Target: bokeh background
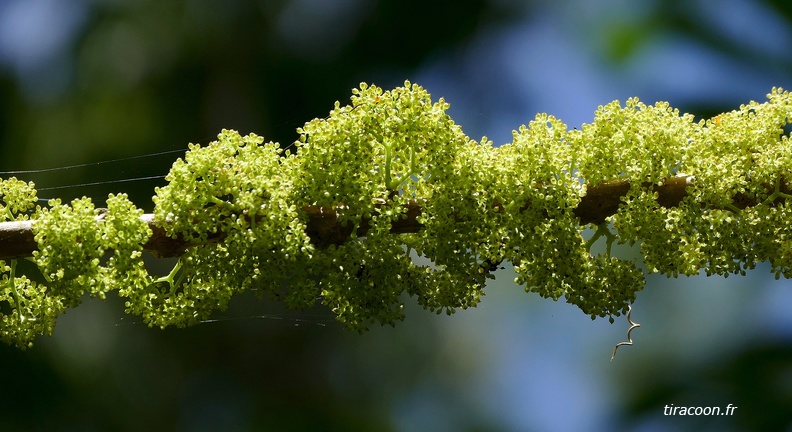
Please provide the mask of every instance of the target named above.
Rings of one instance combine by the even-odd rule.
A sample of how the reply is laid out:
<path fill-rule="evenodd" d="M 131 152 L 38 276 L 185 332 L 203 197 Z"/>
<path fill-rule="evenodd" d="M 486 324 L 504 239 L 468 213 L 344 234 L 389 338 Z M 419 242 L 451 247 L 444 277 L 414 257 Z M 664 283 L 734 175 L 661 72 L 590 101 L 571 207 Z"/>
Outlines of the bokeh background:
<path fill-rule="evenodd" d="M 530 1 L 508 0 L 230 0 L 0 0 L 0 170 L 7 172 L 89 164 L 75 169 L 16 175 L 38 183 L 41 197 L 70 199 L 87 194 L 100 202 L 110 192 L 127 192 L 139 206 L 150 210 L 153 189 L 162 179 L 75 187 L 66 186 L 165 174 L 179 152 L 102 164 L 93 163 L 185 148 L 188 142 L 208 143 L 223 127 L 257 133 L 288 146 L 297 136 L 294 129 L 312 118 L 325 116 L 335 101 L 347 102 L 352 88 L 363 81 L 389 88 L 411 79 L 452 104 L 450 114 L 475 140 L 485 134 L 499 144 L 510 141 L 512 131 L 544 111 L 575 127 L 592 120 L 596 106 L 637 95 L 648 104 L 662 99 L 703 119 L 765 96 L 773 86 L 792 87 L 792 3 L 781 0 Z M 522 292 L 508 268 L 499 272 L 479 307 L 447 318 L 408 306 L 406 321 L 394 328 L 376 328 L 362 335 L 346 331 L 325 308 L 291 313 L 279 305 L 242 296 L 217 320 L 188 329 L 150 329 L 124 314 L 119 300 L 90 301 L 62 316 L 52 338 L 40 338 L 31 350 L 0 346 L 0 430 L 97 431 L 177 430 L 182 431 L 678 431 L 792 430 L 792 287 L 787 280 L 774 280 L 765 265 L 743 277 L 693 277 L 676 280 L 652 275 L 632 310 L 642 327 L 631 334 L 636 343 L 610 361 L 612 346 L 626 337 L 627 321 L 590 320 L 575 307 Z M 677 417 L 663 415 L 664 406 L 717 406 L 738 405 L 733 417 Z"/>

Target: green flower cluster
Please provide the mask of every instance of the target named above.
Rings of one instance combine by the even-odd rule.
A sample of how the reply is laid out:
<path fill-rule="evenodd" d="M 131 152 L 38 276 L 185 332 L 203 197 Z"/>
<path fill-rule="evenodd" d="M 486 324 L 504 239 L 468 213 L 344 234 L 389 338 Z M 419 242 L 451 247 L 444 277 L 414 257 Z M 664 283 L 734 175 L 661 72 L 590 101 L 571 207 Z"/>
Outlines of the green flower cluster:
<path fill-rule="evenodd" d="M 34 225 L 35 238 L 40 250 L 34 252 L 34 260 L 47 282 L 51 295 L 59 297 L 61 303 L 68 308 L 77 306 L 85 294 L 103 299 L 109 290 L 127 289 L 127 283 L 134 283 L 148 276 L 142 261 L 142 246 L 151 234 L 149 226 L 139 218 L 144 213 L 135 207 L 124 194 L 110 195 L 107 200 L 107 209 L 97 210 L 89 198 L 76 199 L 69 205 L 62 205 L 58 199 L 49 201 L 50 208 L 42 208 Z"/>
<path fill-rule="evenodd" d="M 655 191 L 645 183 L 635 182 L 614 220 L 621 242 L 640 242 L 644 261 L 648 270 L 673 276 L 698 274 L 703 269 L 709 275 L 743 274 L 760 262 L 769 261 L 777 277 L 792 277 L 792 242 L 792 214 L 789 207 L 789 182 L 792 177 L 792 147 L 784 130 L 792 118 L 792 96 L 781 89 L 773 89 L 766 103 L 751 102 L 737 110 L 694 123 L 691 116 L 679 116 L 664 104 L 665 120 L 649 124 L 644 128 L 655 135 L 635 147 L 651 149 L 655 169 L 647 168 L 645 181 L 655 183 L 672 175 L 689 176 L 688 196 L 677 206 L 669 208 L 658 205 Z M 629 127 L 629 117 L 641 117 L 649 110 L 641 105 L 610 111 L 609 116 L 624 118 L 622 129 Z"/>
<path fill-rule="evenodd" d="M 142 246 L 151 234 L 147 224 L 139 219 L 143 210 L 136 209 L 125 195 L 109 196 L 106 209 L 96 210 L 88 197 L 74 201 L 69 205 L 62 205 L 59 200 L 49 201 L 50 208 L 40 208 L 35 205 L 37 198 L 34 185 L 11 178 L 0 182 L 5 220 L 25 221 L 29 219 L 29 212 L 35 209 L 33 228 L 39 249 L 33 253 L 33 257 L 20 262 L 16 259 L 0 262 L 2 273 L 0 296 L 0 316 L 2 320 L 0 340 L 23 348 L 31 345 L 34 338 L 40 334 L 52 335 L 56 318 L 68 308 L 78 306 L 85 295 L 103 298 L 108 291 L 123 289 L 148 277 L 142 261 Z"/>
<path fill-rule="evenodd" d="M 142 246 L 151 235 L 148 225 L 139 218 L 144 213 L 132 204 L 125 194 L 110 195 L 106 201 L 107 209 L 96 209 L 88 197 L 72 201 L 70 205 L 63 205 L 56 199 L 49 202 L 49 208 L 40 209 L 34 225 L 35 239 L 40 249 L 34 252 L 33 259 L 45 281 L 46 288 L 39 284 L 40 300 L 49 307 L 41 311 L 42 325 L 47 324 L 47 334 L 51 333 L 58 315 L 67 309 L 78 306 L 86 296 L 104 299 L 107 292 L 117 290 L 122 293 L 146 285 L 150 279 L 142 260 Z"/>
<path fill-rule="evenodd" d="M 155 191 L 155 221 L 166 229 L 167 234 L 194 242 L 197 246 L 188 249 L 169 276 L 159 279 L 144 290 L 129 293 L 128 312 L 142 315 L 148 323 L 163 327 L 170 325 L 185 326 L 207 319 L 215 311 L 224 310 L 233 295 L 246 290 L 280 295 L 293 270 L 307 265 L 313 251 L 298 205 L 293 198 L 292 164 L 275 143 L 262 144 L 263 139 L 254 135 L 243 137 L 233 131 L 224 130 L 213 143 L 206 147 L 192 145 L 184 160 L 177 160 L 166 178 L 170 184 Z M 290 305 L 304 307 L 316 298 L 306 299 L 301 291 L 290 290 L 286 300 Z"/>
<path fill-rule="evenodd" d="M 647 271 L 670 275 L 743 273 L 761 261 L 770 261 L 777 276 L 792 277 L 792 213 L 789 208 L 792 150 L 784 130 L 792 117 L 792 94 L 774 88 L 767 103 L 750 103 L 736 111 L 698 122 L 663 103 L 648 106 L 635 99 L 599 107 L 593 122 L 573 131 L 553 116 L 542 114 L 514 132 L 512 143 L 495 148 L 486 137 L 474 142 L 446 113 L 448 106 L 442 99 L 434 103 L 424 88 L 408 82 L 390 91 L 364 84 L 354 90 L 350 106 L 337 103 L 327 118 L 311 120 L 301 128 L 292 153 L 259 137 L 225 130 L 208 146 L 191 145 L 186 157 L 176 161 L 167 177 L 168 185 L 156 190 L 154 220 L 169 235 L 189 244 L 168 276 L 151 277 L 140 256 L 152 232 L 125 195 L 109 196 L 106 210 L 97 210 L 87 197 L 65 205 L 54 199 L 47 208 L 37 208 L 34 186 L 11 178 L 0 183 L 4 221 L 32 219 L 39 250 L 32 257 L 39 273 L 1 260 L 0 339 L 27 347 L 37 334 L 51 334 L 57 316 L 87 296 L 102 298 L 113 289 L 126 299 L 126 310 L 153 326 L 188 326 L 225 309 L 233 296 L 246 290 L 277 298 L 295 309 L 323 302 L 346 326 L 362 332 L 372 323 L 391 324 L 403 319 L 403 301 L 410 296 L 431 311 L 449 313 L 477 305 L 487 280 L 503 261 L 511 262 L 526 290 L 556 300 L 563 297 L 592 317 L 624 314 L 645 282 L 638 262 L 610 255 L 613 242 L 639 244 Z M 630 184 L 615 214 L 598 219 L 594 236 L 587 238 L 576 212 L 590 189 L 621 182 Z M 687 194 L 678 205 L 664 207 L 658 200 L 660 187 L 673 178 L 688 181 Z M 413 210 L 419 230 L 398 231 Z M 606 253 L 592 254 L 592 244 L 605 236 Z"/>
<path fill-rule="evenodd" d="M 2 221 L 19 220 L 29 220 L 29 212 L 35 209 L 38 200 L 34 183 L 26 183 L 15 178 L 15 176 L 5 180 L 0 179 L 0 214 Z"/>
<path fill-rule="evenodd" d="M 500 192 L 496 199 L 505 204 L 505 210 L 491 226 L 501 232 L 505 258 L 513 263 L 518 276 L 515 282 L 526 285 L 527 290 L 555 300 L 563 296 L 591 316 L 612 316 L 624 312 L 644 283 L 643 275 L 633 262 L 617 259 L 608 255 L 592 256 L 589 251 L 590 245 L 582 235 L 583 228 L 573 211 L 579 204 L 591 176 L 600 183 L 629 173 L 630 168 L 620 164 L 623 157 L 613 154 L 622 144 L 605 139 L 601 150 L 598 143 L 584 144 L 587 127 L 580 133 L 570 132 L 563 123 L 551 116 L 540 114 L 528 125 L 515 132 L 513 142 L 495 150 L 498 169 L 496 189 Z M 595 124 L 604 123 L 601 119 L 604 110 L 598 114 Z M 598 164 L 602 164 L 602 171 L 594 169 Z"/>
<path fill-rule="evenodd" d="M 48 295 L 46 287 L 23 275 L 19 275 L 17 270 L 18 264 L 17 260 L 13 259 L 8 262 L 0 259 L 0 340 L 7 344 L 14 344 L 21 348 L 29 347 L 37 335 L 42 334 L 51 335 L 54 328 L 55 319 L 65 308 L 57 297 Z M 36 208 L 37 197 L 34 184 L 26 183 L 13 177 L 0 181 L 1 221 L 24 221 L 29 219 L 28 212 Z"/>
<path fill-rule="evenodd" d="M 424 88 L 407 82 L 404 87 L 384 92 L 380 87 L 364 85 L 353 91 L 352 106 L 337 106 L 326 119 L 313 120 L 299 130 L 298 152 L 294 159 L 295 199 L 299 206 L 326 207 L 339 214 L 340 221 L 354 225 L 348 242 L 314 252 L 311 265 L 305 269 L 307 287 L 316 286 L 318 296 L 350 327 L 363 330 L 369 321 L 392 324 L 402 318 L 402 292 L 415 297 L 430 310 L 451 312 L 477 304 L 484 283 L 473 230 L 481 229 L 463 221 L 468 211 L 475 212 L 487 199 L 472 192 L 477 189 L 475 174 L 471 171 L 479 145 L 469 139 L 444 111 L 449 107 L 442 99 L 433 104 Z M 423 211 L 420 221 L 425 229 L 419 234 L 400 236 L 391 234 L 392 224 L 402 218 L 409 202 L 421 203 Z M 411 255 L 425 256 L 434 263 L 434 267 L 415 265 Z M 368 219 L 370 228 L 364 238 L 356 235 L 363 217 Z"/>

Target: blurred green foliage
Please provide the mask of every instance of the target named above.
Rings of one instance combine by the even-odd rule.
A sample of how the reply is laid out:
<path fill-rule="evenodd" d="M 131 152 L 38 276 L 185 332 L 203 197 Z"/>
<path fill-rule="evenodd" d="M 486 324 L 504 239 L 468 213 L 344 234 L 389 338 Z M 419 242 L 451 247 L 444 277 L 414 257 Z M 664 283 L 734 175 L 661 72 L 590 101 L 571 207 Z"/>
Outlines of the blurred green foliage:
<path fill-rule="evenodd" d="M 324 116 L 334 101 L 343 99 L 362 80 L 389 88 L 401 82 L 432 56 L 462 50 L 482 28 L 522 18 L 536 11 L 541 2 L 380 0 L 376 1 L 319 1 L 187 0 L 170 2 L 99 0 L 71 3 L 84 14 L 76 37 L 49 62 L 32 71 L 0 72 L 0 170 L 41 169 L 182 148 L 189 142 L 207 143 L 223 128 L 257 133 L 286 145 L 298 137 L 294 130 L 309 119 Z M 498 430 L 504 424 L 459 390 L 461 377 L 472 374 L 469 363 L 485 355 L 472 348 L 462 359 L 444 354 L 454 341 L 443 340 L 432 317 L 416 316 L 402 324 L 398 333 L 375 329 L 364 339 L 337 326 L 321 309 L 299 317 L 284 315 L 277 305 L 265 305 L 243 298 L 231 305 L 237 317 L 267 317 L 271 325 L 261 326 L 258 319 L 239 319 L 159 332 L 120 319 L 123 303 L 111 295 L 106 303 L 87 303 L 63 318 L 54 337 L 25 352 L 0 345 L 0 366 L 5 371 L 0 422 L 1 430 L 394 430 L 392 407 L 411 395 L 431 393 L 431 387 L 449 390 L 441 396 L 458 410 L 444 415 L 462 419 L 467 430 Z M 637 372 L 656 378 L 623 382 L 614 410 L 622 403 L 626 429 L 658 411 L 678 395 L 697 391 L 697 399 L 713 403 L 732 393 L 745 418 L 728 426 L 733 430 L 788 429 L 792 422 L 788 389 L 792 361 L 786 340 L 773 339 L 764 347 L 724 355 L 696 368 L 666 359 L 646 359 Z M 747 64 L 764 64 L 768 69 L 792 72 L 787 56 L 773 55 L 786 46 L 768 46 L 760 51 L 706 27 L 691 10 L 702 3 L 677 0 L 650 3 L 641 17 L 618 17 L 598 21 L 594 40 L 604 41 L 599 53 L 615 64 L 638 54 L 659 34 L 686 36 L 729 58 Z M 177 154 L 138 163 L 110 164 L 35 176 L 38 188 L 166 173 Z M 127 192 L 135 204 L 148 210 L 156 181 L 50 191 L 52 197 L 107 196 L 107 192 Z M 716 100 L 679 108 L 705 117 L 732 108 Z M 789 23 L 792 19 L 792 2 L 760 1 Z M 659 427 L 694 430 L 705 428 L 661 418 Z"/>

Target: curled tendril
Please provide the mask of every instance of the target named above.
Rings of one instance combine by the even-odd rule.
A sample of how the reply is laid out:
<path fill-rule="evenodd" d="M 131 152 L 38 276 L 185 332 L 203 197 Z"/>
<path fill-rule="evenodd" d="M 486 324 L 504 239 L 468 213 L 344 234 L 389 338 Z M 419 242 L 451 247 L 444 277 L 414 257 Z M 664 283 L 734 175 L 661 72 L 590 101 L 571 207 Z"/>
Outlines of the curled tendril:
<path fill-rule="evenodd" d="M 624 341 L 617 344 L 616 345 L 613 350 L 611 361 L 614 359 L 618 348 L 621 346 L 630 346 L 634 344 L 631 338 L 631 332 L 635 329 L 641 326 L 640 324 L 636 323 L 631 320 L 631 306 L 628 306 L 627 319 L 631 325 L 627 332 L 627 337 L 628 341 Z"/>

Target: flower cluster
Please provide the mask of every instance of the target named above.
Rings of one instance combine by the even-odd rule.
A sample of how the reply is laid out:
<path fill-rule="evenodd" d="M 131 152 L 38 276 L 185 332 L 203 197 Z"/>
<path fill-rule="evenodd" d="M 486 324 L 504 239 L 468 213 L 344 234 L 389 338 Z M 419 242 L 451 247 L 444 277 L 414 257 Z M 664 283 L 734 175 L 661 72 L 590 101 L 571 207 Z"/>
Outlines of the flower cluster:
<path fill-rule="evenodd" d="M 737 110 L 694 123 L 690 116 L 670 116 L 664 124 L 646 123 L 645 130 L 655 130 L 657 137 L 648 141 L 654 152 L 667 168 L 653 174 L 652 183 L 664 176 L 687 176 L 690 182 L 685 199 L 677 206 L 669 208 L 657 204 L 655 189 L 646 184 L 636 185 L 614 219 L 622 242 L 640 242 L 644 261 L 649 271 L 662 273 L 671 276 L 697 274 L 702 268 L 709 275 L 743 274 L 760 262 L 769 261 L 777 277 L 792 277 L 789 240 L 792 233 L 789 204 L 789 182 L 792 177 L 792 146 L 784 132 L 792 117 L 792 96 L 781 89 L 773 89 L 766 103 L 751 102 Z"/>
<path fill-rule="evenodd" d="M 35 240 L 40 246 L 31 259 L 0 261 L 2 272 L 0 302 L 8 307 L 0 312 L 1 317 L 0 340 L 22 347 L 28 347 L 38 334 L 52 334 L 56 318 L 68 308 L 78 306 L 86 295 L 103 298 L 108 291 L 122 289 L 140 283 L 148 277 L 142 261 L 142 246 L 151 234 L 147 224 L 141 220 L 142 210 L 136 209 L 125 195 L 109 196 L 106 209 L 96 210 L 89 198 L 74 200 L 70 205 L 62 205 L 59 200 L 51 200 L 48 208 L 35 208 L 36 196 L 34 186 L 12 178 L 2 182 L 0 186 L 7 211 L 7 219 L 28 220 L 27 212 L 35 207 L 34 222 Z"/>
<path fill-rule="evenodd" d="M 305 286 L 317 286 L 317 293 L 344 323 L 355 329 L 365 329 L 368 321 L 392 324 L 402 318 L 402 293 L 416 296 L 421 304 L 434 311 L 448 313 L 477 304 L 485 279 L 481 266 L 482 258 L 477 250 L 483 227 L 468 219 L 475 216 L 492 201 L 486 195 L 477 193 L 482 187 L 480 177 L 489 175 L 474 167 L 483 144 L 471 141 L 444 111 L 449 107 L 442 99 L 433 104 L 424 88 L 409 82 L 389 92 L 366 84 L 353 91 L 352 106 L 336 107 L 327 118 L 314 120 L 301 127 L 294 165 L 294 201 L 300 206 L 325 207 L 338 214 L 340 222 L 353 224 L 347 242 L 314 252 L 311 264 L 305 268 Z M 406 207 L 411 202 L 421 204 L 423 212 L 419 220 L 425 228 L 420 234 L 398 236 L 391 233 L 393 223 L 403 218 Z M 415 265 L 412 254 L 428 257 L 434 266 Z M 364 217 L 371 227 L 364 237 L 356 235 Z"/>
<path fill-rule="evenodd" d="M 29 347 L 37 335 L 42 334 L 51 335 L 54 328 L 55 319 L 65 308 L 57 297 L 48 295 L 46 287 L 18 272 L 18 260 L 0 261 L 0 330 L 0 340 L 8 344 L 14 344 L 21 348 Z M 0 180 L 0 209 L 0 221 L 23 221 L 29 218 L 28 212 L 36 208 L 37 197 L 34 184 L 22 182 L 13 177 L 5 180 Z"/>
<path fill-rule="evenodd" d="M 167 177 L 168 186 L 156 189 L 154 221 L 169 236 L 186 242 L 185 251 L 167 277 L 152 277 L 140 257 L 152 231 L 125 195 L 109 196 L 106 209 L 97 209 L 87 197 L 65 205 L 54 199 L 47 208 L 36 208 L 35 187 L 12 178 L 0 182 L 0 214 L 5 221 L 32 219 L 38 249 L 29 260 L 0 261 L 0 340 L 26 347 L 39 334 L 51 334 L 57 316 L 87 296 L 102 298 L 113 289 L 126 299 L 127 312 L 141 316 L 151 326 L 192 325 L 226 308 L 232 296 L 247 290 L 284 300 L 289 307 L 304 308 L 322 301 L 346 326 L 362 332 L 372 323 L 393 324 L 403 318 L 403 301 L 411 296 L 430 311 L 450 313 L 478 304 L 487 280 L 502 262 L 511 262 L 525 290 L 556 300 L 563 297 L 592 317 L 624 314 L 645 282 L 638 261 L 610 255 L 613 242 L 638 244 L 647 270 L 666 274 L 741 274 L 763 261 L 770 261 L 776 276 L 792 277 L 792 213 L 789 209 L 792 149 L 784 130 L 792 118 L 792 94 L 775 88 L 766 103 L 752 103 L 702 122 L 661 102 L 649 107 L 636 99 L 600 106 L 592 123 L 571 130 L 559 120 L 543 113 L 513 133 L 513 142 L 496 148 L 486 137 L 472 141 L 446 113 L 448 106 L 442 99 L 434 103 L 424 88 L 408 82 L 390 91 L 364 84 L 354 90 L 350 106 L 338 103 L 326 118 L 306 122 L 290 152 L 260 137 L 225 130 L 208 146 L 191 145 L 185 157 L 176 161 Z M 613 211 L 595 219 L 596 233 L 587 239 L 578 211 L 591 190 L 610 185 L 626 185 Z M 678 201 L 660 200 L 660 190 L 673 180 L 686 186 Z M 592 244 L 605 236 L 606 252 L 592 253 Z M 405 233 L 398 228 L 407 221 L 417 228 Z"/>
<path fill-rule="evenodd" d="M 130 293 L 130 312 L 141 314 L 152 326 L 189 325 L 207 318 L 216 310 L 224 310 L 234 294 L 250 289 L 262 293 L 279 294 L 293 269 L 310 259 L 313 248 L 293 196 L 293 179 L 291 163 L 275 143 L 263 144 L 263 139 L 252 134 L 244 137 L 233 131 L 224 130 L 212 144 L 206 147 L 192 145 L 184 160 L 177 160 L 166 178 L 170 184 L 156 190 L 154 220 L 172 236 L 179 236 L 196 244 L 184 254 L 171 274 L 158 280 L 143 292 Z M 307 306 L 306 301 L 297 301 L 295 296 L 288 296 L 288 302 L 301 306 Z"/>

